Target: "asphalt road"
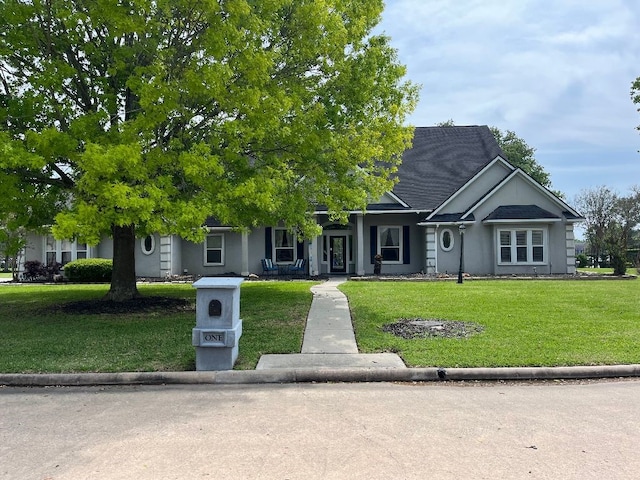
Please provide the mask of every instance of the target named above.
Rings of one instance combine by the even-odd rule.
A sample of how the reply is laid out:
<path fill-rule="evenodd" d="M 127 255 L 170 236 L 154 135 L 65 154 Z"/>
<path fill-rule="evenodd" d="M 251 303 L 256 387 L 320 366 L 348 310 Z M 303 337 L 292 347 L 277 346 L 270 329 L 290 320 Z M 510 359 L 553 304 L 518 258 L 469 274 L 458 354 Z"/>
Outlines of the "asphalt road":
<path fill-rule="evenodd" d="M 443 383 L 409 384 L 373 383 L 343 384 L 229 385 L 102 387 L 0 388 L 0 479 L 19 479 L 291 479 L 636 479 L 640 477 L 640 380 L 604 382 L 554 382 L 523 384 Z"/>

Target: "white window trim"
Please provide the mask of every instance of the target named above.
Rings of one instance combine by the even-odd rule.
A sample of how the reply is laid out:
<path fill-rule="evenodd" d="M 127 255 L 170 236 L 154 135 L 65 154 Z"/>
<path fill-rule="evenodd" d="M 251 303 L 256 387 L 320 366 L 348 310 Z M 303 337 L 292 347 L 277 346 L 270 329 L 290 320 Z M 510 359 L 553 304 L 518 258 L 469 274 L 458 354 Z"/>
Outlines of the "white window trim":
<path fill-rule="evenodd" d="M 155 249 L 156 242 L 155 241 L 155 235 L 147 235 L 141 239 L 141 250 L 144 255 L 150 255 L 154 253 Z M 147 237 L 151 237 L 151 246 L 149 250 L 148 251 L 145 247 L 145 241 Z"/>
<path fill-rule="evenodd" d="M 548 252 L 549 248 L 548 235 L 548 229 L 540 227 L 515 227 L 511 228 L 504 228 L 496 229 L 496 244 L 497 248 L 496 252 L 498 265 L 546 265 L 548 262 Z M 543 237 L 543 260 L 538 262 L 532 261 L 533 255 L 532 233 L 534 230 L 538 231 L 542 231 Z M 516 232 L 524 230 L 527 234 L 527 241 L 526 245 L 527 249 L 527 261 L 521 262 L 517 262 L 517 253 Z M 510 247 L 511 251 L 511 257 L 512 261 L 508 262 L 503 262 L 501 259 L 501 253 L 500 234 L 503 232 L 509 232 L 511 237 L 511 243 Z"/>
<path fill-rule="evenodd" d="M 62 244 L 63 240 L 54 239 L 52 235 L 45 235 L 43 238 L 43 264 L 47 264 L 47 254 L 54 251 L 54 250 L 47 250 L 47 238 L 49 237 L 53 239 L 55 243 L 55 260 L 58 263 L 62 264 Z M 69 261 L 74 261 L 78 259 L 77 255 L 79 251 L 82 252 L 86 252 L 85 258 L 91 258 L 89 245 L 82 243 L 85 245 L 85 249 L 78 249 L 78 242 L 75 240 L 71 241 L 71 260 Z"/>
<path fill-rule="evenodd" d="M 203 256 L 204 254 L 203 263 L 204 266 L 225 266 L 225 237 L 224 233 L 208 233 L 205 237 L 212 237 L 216 236 L 221 237 L 221 248 L 211 249 L 212 250 L 221 250 L 221 262 L 207 262 L 207 253 L 209 249 L 207 247 L 207 240 L 204 241 L 203 246 Z"/>
<path fill-rule="evenodd" d="M 382 240 L 383 230 L 393 228 L 399 231 L 398 239 L 399 243 L 398 250 L 398 261 L 393 261 L 383 260 L 384 264 L 396 264 L 398 265 L 403 264 L 403 244 L 404 246 L 403 232 L 404 228 L 400 225 L 380 225 L 378 227 L 377 254 L 382 255 L 382 248 L 397 248 L 395 247 L 384 247 L 382 244 Z"/>
<path fill-rule="evenodd" d="M 297 247 L 295 235 L 292 234 L 287 228 L 279 227 L 274 227 L 272 230 L 272 256 L 274 263 L 281 265 L 292 265 L 296 262 L 297 258 Z M 276 242 L 276 232 L 282 230 L 291 235 L 292 243 L 292 247 L 277 247 Z M 292 261 L 277 261 L 277 250 L 281 250 L 288 249 L 292 249 Z"/>
<path fill-rule="evenodd" d="M 440 233 L 440 247 L 442 251 L 447 252 L 451 251 L 454 247 L 455 243 L 455 238 L 451 229 L 447 228 L 444 228 Z M 450 244 L 448 248 L 444 246 L 444 235 L 447 231 L 448 232 L 450 236 Z"/>

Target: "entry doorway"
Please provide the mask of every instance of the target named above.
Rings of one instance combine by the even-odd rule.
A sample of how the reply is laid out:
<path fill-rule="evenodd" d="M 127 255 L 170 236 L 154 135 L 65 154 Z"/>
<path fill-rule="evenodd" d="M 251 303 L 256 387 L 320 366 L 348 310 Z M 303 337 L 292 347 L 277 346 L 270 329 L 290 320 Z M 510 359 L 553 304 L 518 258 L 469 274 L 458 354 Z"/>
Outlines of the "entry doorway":
<path fill-rule="evenodd" d="M 347 264 L 346 257 L 346 244 L 347 236 L 329 236 L 330 273 L 346 273 Z"/>

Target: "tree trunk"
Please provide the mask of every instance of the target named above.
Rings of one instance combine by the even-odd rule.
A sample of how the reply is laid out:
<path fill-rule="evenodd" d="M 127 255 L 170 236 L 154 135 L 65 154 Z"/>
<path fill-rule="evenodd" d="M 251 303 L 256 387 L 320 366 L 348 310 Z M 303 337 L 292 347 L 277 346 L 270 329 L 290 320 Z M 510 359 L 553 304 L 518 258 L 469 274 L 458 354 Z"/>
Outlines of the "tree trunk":
<path fill-rule="evenodd" d="M 123 226 L 112 226 L 113 244 L 113 267 L 110 291 L 106 294 L 106 299 L 118 302 L 132 299 L 139 295 L 136 285 L 135 262 L 135 228 L 133 225 Z"/>

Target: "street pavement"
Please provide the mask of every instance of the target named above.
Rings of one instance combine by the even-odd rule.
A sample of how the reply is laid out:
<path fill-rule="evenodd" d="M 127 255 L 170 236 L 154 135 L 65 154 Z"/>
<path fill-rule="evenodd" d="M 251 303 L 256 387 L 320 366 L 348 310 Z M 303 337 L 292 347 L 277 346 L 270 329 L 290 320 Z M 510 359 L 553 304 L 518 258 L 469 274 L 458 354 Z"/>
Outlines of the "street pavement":
<path fill-rule="evenodd" d="M 0 387 L 0 479 L 83 479 L 439 479 L 638 479 L 640 470 L 640 380 L 611 381 L 554 381 L 523 383 L 486 382 L 374 383 L 140 386 L 20 388 Z"/>

